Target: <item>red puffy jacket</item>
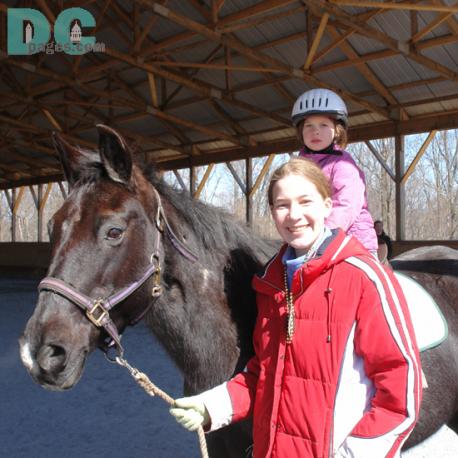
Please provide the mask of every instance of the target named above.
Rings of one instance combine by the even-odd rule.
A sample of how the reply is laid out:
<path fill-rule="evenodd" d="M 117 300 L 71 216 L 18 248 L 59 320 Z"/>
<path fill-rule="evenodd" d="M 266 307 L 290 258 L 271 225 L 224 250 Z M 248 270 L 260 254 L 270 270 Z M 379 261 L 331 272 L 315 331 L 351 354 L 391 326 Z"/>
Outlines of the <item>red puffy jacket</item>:
<path fill-rule="evenodd" d="M 294 338 L 291 344 L 286 344 L 286 310 L 282 257 L 285 247 L 270 261 L 263 276 L 254 278 L 253 285 L 257 292 L 258 316 L 254 334 L 255 356 L 250 361 L 245 371 L 212 391 L 210 398 L 219 402 L 206 402 L 215 428 L 253 415 L 254 457 L 304 458 L 345 457 L 370 458 L 399 456 L 399 450 L 417 420 L 421 395 L 421 372 L 418 351 L 409 314 L 403 295 L 393 274 L 381 266 L 356 240 L 340 231 L 321 256 L 312 260 L 295 272 L 292 284 L 296 313 Z M 224 391 L 230 400 L 226 409 L 222 408 Z"/>

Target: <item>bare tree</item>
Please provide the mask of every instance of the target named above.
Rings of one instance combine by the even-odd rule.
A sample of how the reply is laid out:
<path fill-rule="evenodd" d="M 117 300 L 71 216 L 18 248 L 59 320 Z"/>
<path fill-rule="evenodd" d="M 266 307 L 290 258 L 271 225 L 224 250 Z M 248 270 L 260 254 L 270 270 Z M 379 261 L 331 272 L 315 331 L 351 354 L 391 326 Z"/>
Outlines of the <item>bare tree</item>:
<path fill-rule="evenodd" d="M 438 132 L 406 183 L 406 211 L 406 239 L 457 239 L 458 232 L 458 130 Z M 380 219 L 384 222 L 387 233 L 393 235 L 395 231 L 395 183 L 373 154 L 365 143 L 356 143 L 349 146 L 349 151 L 365 174 L 369 208 L 374 219 Z M 226 164 L 216 164 L 213 169 L 202 191 L 200 198 L 233 214 L 241 221 L 245 221 L 246 197 L 243 191 L 231 174 Z M 270 210 L 267 200 L 267 189 L 271 172 L 290 157 L 286 154 L 280 154 L 275 157 L 265 178 L 252 196 L 253 220 L 253 228 L 263 237 L 278 238 L 277 234 L 270 215 Z M 16 240 L 33 241 L 37 240 L 37 211 L 30 189 L 27 189 L 17 211 L 16 228 Z M 0 241 L 10 241 L 12 214 L 5 192 L 10 191 L 2 191 L 0 195 Z M 388 138 L 371 141 L 372 145 L 389 168 L 394 171 L 394 139 Z M 43 226 L 62 204 L 63 198 L 60 186 L 54 184 L 52 188 L 43 213 Z M 406 166 L 413 160 L 424 140 L 425 135 L 406 136 Z M 230 162 L 241 183 L 246 187 L 245 160 Z M 264 165 L 267 157 L 253 159 L 252 163 L 254 183 Z M 169 184 L 181 189 L 174 172 L 168 172 L 163 175 Z M 189 169 L 177 171 L 186 189 L 189 190 Z M 207 167 L 199 167 L 195 169 L 197 183 L 201 182 Z"/>

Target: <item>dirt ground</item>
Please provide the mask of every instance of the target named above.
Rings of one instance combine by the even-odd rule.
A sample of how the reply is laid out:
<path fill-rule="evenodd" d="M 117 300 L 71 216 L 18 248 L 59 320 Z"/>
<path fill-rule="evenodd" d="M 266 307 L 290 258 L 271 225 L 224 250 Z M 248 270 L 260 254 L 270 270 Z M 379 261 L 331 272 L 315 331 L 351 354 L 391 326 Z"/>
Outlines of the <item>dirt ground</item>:
<path fill-rule="evenodd" d="M 0 456 L 14 458 L 82 458 L 86 457 L 111 458 L 186 458 L 199 456 L 197 435 L 184 430 L 169 416 L 167 405 L 160 399 L 147 396 L 137 385 L 125 369 L 106 361 L 101 352 L 95 352 L 88 360 L 83 377 L 74 389 L 64 392 L 49 392 L 35 384 L 28 374 L 20 361 L 17 341 L 34 307 L 37 298 L 36 287 L 39 280 L 0 276 L 0 406 L 1 410 L 0 443 Z M 157 385 L 173 397 L 181 396 L 182 378 L 163 351 L 143 325 L 128 330 L 123 338 L 127 357 L 131 363 L 150 376 Z"/>
<path fill-rule="evenodd" d="M 20 362 L 17 341 L 34 307 L 37 297 L 36 287 L 38 283 L 38 276 L 8 275 L 0 272 L 0 404 L 1 412 L 0 435 L 0 456 L 12 458 L 83 458 L 87 457 L 108 458 L 186 458 L 199 457 L 197 434 L 187 432 L 177 425 L 168 413 L 167 405 L 160 399 L 148 397 L 136 384 L 125 369 L 107 362 L 101 352 L 96 352 L 89 358 L 83 377 L 75 388 L 66 392 L 49 392 L 34 383 Z M 128 330 L 123 338 L 127 358 L 130 363 L 149 375 L 156 384 L 173 397 L 181 396 L 182 378 L 162 349 L 142 324 Z M 443 430 L 428 443 L 412 452 L 405 454 L 406 458 L 456 458 L 458 454 L 458 437 L 448 430 Z"/>

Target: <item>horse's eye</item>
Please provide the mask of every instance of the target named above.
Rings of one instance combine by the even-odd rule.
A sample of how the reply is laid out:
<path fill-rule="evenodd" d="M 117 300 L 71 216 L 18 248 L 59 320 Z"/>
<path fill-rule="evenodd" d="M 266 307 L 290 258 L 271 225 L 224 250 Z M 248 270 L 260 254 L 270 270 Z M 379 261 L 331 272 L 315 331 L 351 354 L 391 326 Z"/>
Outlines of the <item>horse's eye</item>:
<path fill-rule="evenodd" d="M 122 229 L 118 228 L 112 228 L 110 229 L 109 229 L 106 235 L 106 238 L 109 240 L 117 240 L 121 238 L 123 234 L 124 231 Z"/>

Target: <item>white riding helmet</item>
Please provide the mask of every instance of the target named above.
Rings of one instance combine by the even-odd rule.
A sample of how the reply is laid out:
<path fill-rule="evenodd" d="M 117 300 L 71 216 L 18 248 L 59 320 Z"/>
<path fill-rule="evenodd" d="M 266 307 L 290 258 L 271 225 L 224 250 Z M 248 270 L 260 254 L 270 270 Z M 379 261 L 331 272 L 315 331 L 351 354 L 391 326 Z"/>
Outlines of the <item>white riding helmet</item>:
<path fill-rule="evenodd" d="M 348 122 L 348 113 L 346 105 L 340 96 L 331 90 L 325 89 L 314 89 L 305 92 L 297 99 L 293 107 L 291 118 L 292 118 L 292 122 L 295 127 L 306 117 L 312 115 L 328 115 L 340 122 L 347 128 Z"/>

